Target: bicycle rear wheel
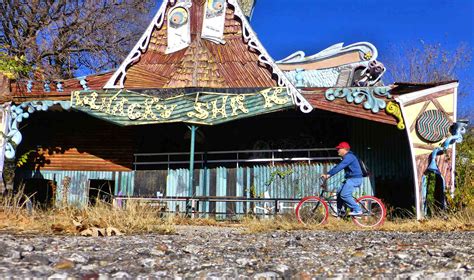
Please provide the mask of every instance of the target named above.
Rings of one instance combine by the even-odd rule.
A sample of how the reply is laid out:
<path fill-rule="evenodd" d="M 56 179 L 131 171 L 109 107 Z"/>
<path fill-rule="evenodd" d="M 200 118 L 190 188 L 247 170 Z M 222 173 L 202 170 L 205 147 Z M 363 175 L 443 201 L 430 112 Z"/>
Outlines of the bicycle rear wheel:
<path fill-rule="evenodd" d="M 309 196 L 303 198 L 298 204 L 295 211 L 298 221 L 301 223 L 309 225 L 318 225 L 322 224 L 326 222 L 328 218 L 328 212 L 329 212 L 327 203 L 322 199 L 318 197 L 314 196 Z"/>
<path fill-rule="evenodd" d="M 361 227 L 375 227 L 380 226 L 384 223 L 386 215 L 386 209 L 383 203 L 378 198 L 371 196 L 363 196 L 355 200 L 362 209 L 362 215 L 353 218 L 353 222 L 357 225 Z"/>

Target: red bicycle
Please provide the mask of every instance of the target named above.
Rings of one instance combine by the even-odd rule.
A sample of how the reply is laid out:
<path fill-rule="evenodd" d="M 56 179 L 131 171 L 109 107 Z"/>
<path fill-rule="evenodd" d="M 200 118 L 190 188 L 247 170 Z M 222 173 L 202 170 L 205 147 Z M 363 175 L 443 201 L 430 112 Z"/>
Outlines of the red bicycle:
<path fill-rule="evenodd" d="M 347 210 L 343 213 L 338 213 L 336 203 L 337 199 L 335 194 L 331 195 L 327 188 L 326 180 L 321 178 L 321 191 L 319 196 L 308 196 L 301 199 L 296 208 L 296 217 L 300 223 L 311 225 L 320 225 L 326 223 L 329 217 L 329 212 L 331 212 L 332 216 L 347 219 L 351 218 L 355 224 L 361 227 L 369 228 L 381 226 L 384 223 L 386 215 L 386 209 L 381 200 L 373 196 L 363 196 L 355 199 L 362 209 L 362 214 L 357 216 L 349 216 Z"/>

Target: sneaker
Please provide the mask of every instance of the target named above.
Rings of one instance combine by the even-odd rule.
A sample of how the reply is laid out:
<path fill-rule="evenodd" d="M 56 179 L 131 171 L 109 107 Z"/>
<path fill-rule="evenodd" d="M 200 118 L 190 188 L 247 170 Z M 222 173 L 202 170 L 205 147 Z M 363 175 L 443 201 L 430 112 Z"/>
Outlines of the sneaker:
<path fill-rule="evenodd" d="M 362 211 L 352 211 L 348 213 L 350 214 L 348 215 L 353 216 L 359 216 L 363 214 Z"/>

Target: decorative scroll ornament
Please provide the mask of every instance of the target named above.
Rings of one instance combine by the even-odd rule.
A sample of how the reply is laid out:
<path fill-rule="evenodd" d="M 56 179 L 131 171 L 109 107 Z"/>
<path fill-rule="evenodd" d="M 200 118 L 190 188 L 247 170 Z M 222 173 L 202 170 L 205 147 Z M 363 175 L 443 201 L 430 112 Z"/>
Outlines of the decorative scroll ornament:
<path fill-rule="evenodd" d="M 397 127 L 400 131 L 401 130 L 405 129 L 405 125 L 401 111 L 400 106 L 395 102 L 389 101 L 387 104 L 386 108 L 386 112 L 391 115 L 392 115 L 398 120 Z"/>
<path fill-rule="evenodd" d="M 72 104 L 68 101 L 33 101 L 22 103 L 18 106 L 12 105 L 10 109 L 10 113 L 11 121 L 8 125 L 8 133 L 4 136 L 6 141 L 5 152 L 5 157 L 8 159 L 14 159 L 16 152 L 16 147 L 20 144 L 22 140 L 22 136 L 17 125 L 36 111 L 47 111 L 49 107 L 58 104 L 65 110 L 69 110 Z"/>
<path fill-rule="evenodd" d="M 425 141 L 434 143 L 440 141 L 448 135 L 451 124 L 448 116 L 444 113 L 438 110 L 429 110 L 422 113 L 419 117 L 416 122 L 416 130 L 419 136 Z"/>
<path fill-rule="evenodd" d="M 365 110 L 370 110 L 374 113 L 378 113 L 381 109 L 385 109 L 386 103 L 383 99 L 377 98 L 380 97 L 391 98 L 390 91 L 390 87 L 375 87 L 373 88 L 333 88 L 329 89 L 325 92 L 325 96 L 328 101 L 332 101 L 338 98 L 345 98 L 348 103 L 352 103 L 359 104 L 363 102 L 363 106 Z"/>
<path fill-rule="evenodd" d="M 207 0 L 205 6 L 205 10 L 202 28 L 201 38 L 209 40 L 215 43 L 225 44 L 224 37 L 224 30 L 227 4 L 226 0 Z"/>
<path fill-rule="evenodd" d="M 189 9 L 193 4 L 188 0 L 182 0 L 174 7 L 168 12 L 167 20 L 168 24 L 168 37 L 167 35 L 168 44 L 166 49 L 165 54 L 169 54 L 183 49 L 189 46 L 191 42 L 190 16 Z"/>

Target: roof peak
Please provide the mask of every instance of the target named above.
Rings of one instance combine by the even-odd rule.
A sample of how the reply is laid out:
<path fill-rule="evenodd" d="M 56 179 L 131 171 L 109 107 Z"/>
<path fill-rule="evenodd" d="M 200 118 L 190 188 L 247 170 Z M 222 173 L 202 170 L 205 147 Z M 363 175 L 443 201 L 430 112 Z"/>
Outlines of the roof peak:
<path fill-rule="evenodd" d="M 239 3 L 244 3 L 253 10 L 255 0 L 164 0 L 162 5 L 143 35 L 129 54 L 107 83 L 104 88 L 144 88 L 185 87 L 193 86 L 208 87 L 214 86 L 223 88 L 232 87 L 286 87 L 294 102 L 307 112 L 313 109 L 279 68 L 258 39 Z M 195 50 L 191 46 L 198 46 Z"/>

